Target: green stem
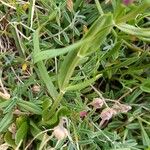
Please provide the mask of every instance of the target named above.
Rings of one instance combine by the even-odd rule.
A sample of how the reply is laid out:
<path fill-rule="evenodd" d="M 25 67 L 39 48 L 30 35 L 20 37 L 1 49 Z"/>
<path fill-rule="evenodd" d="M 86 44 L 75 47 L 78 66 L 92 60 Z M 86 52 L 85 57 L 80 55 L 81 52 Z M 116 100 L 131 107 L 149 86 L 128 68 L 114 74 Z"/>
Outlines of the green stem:
<path fill-rule="evenodd" d="M 134 45 L 127 42 L 128 41 L 123 40 L 123 41 L 128 47 L 134 51 L 142 52 L 146 52 L 144 50 Z M 148 54 L 149 55 L 150 55 L 149 51 Z"/>
<path fill-rule="evenodd" d="M 66 89 L 65 89 L 68 85 L 71 77 L 73 73 L 75 68 L 80 60 L 80 56 L 76 55 L 76 56 L 72 62 L 69 68 L 68 69 L 67 74 L 65 78 L 61 88 L 60 91 L 60 92 L 54 102 L 50 110 L 49 114 L 50 118 L 55 112 L 55 111 L 60 103 L 60 102 L 63 97 L 63 96 L 66 91 Z"/>
<path fill-rule="evenodd" d="M 49 114 L 50 118 L 54 113 L 60 103 L 61 99 L 62 99 L 65 92 L 65 86 L 66 88 L 69 83 L 70 78 L 72 75 L 74 70 L 78 63 L 80 59 L 80 57 L 76 56 L 73 61 L 68 70 L 66 77 L 64 81 L 61 89 L 60 92 L 54 102 L 51 108 L 49 113 L 50 115 Z"/>
<path fill-rule="evenodd" d="M 54 102 L 49 112 L 49 118 L 51 118 L 51 117 L 55 112 L 55 111 L 60 103 L 61 99 L 62 99 L 65 92 L 64 91 L 60 91 L 60 92 Z"/>

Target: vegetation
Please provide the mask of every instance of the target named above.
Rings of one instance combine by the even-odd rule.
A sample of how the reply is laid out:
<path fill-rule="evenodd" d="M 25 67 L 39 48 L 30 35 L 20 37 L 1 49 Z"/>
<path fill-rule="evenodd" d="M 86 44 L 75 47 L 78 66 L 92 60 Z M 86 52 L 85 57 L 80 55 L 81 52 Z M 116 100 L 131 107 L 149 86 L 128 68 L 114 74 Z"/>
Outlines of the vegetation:
<path fill-rule="evenodd" d="M 0 5 L 0 98 L 0 149 L 31 150 L 118 150 L 150 150 L 150 145 L 150 74 L 150 0 L 144 0 L 73 0 L 32 0 L 28 1 L 16 0 L 1 0 Z"/>

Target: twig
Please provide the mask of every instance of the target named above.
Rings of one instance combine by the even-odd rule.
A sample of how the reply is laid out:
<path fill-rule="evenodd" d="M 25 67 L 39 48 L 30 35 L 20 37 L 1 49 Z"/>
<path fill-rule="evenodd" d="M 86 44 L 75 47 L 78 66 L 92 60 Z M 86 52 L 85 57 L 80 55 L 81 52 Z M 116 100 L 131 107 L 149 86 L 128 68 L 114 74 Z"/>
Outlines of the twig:
<path fill-rule="evenodd" d="M 3 83 L 2 82 L 1 77 L 0 79 L 0 85 L 4 93 L 4 94 L 8 94 L 8 93 L 4 87 Z"/>
<path fill-rule="evenodd" d="M 0 80 L 0 85 L 4 93 L 0 92 L 0 97 L 2 97 L 2 98 L 7 100 L 10 99 L 10 95 L 6 90 L 4 87 L 4 86 L 2 82 L 1 77 Z"/>
<path fill-rule="evenodd" d="M 33 19 L 35 8 L 35 0 L 33 0 L 32 7 L 31 11 L 32 9 L 31 14 L 31 19 L 30 22 L 31 20 L 30 24 L 30 28 L 32 28 L 33 24 Z"/>
<path fill-rule="evenodd" d="M 25 148 L 24 150 L 27 150 L 28 148 L 37 137 L 44 133 L 49 132 L 47 131 L 52 131 L 54 129 L 49 129 L 45 130 L 39 133 L 35 136 L 34 137 L 30 142 Z"/>
<path fill-rule="evenodd" d="M 105 99 L 99 91 L 92 85 L 90 85 L 93 89 L 100 97 L 103 101 L 106 107 L 109 107 L 106 102 Z"/>
<path fill-rule="evenodd" d="M 19 77 L 20 76 L 16 76 L 18 75 L 16 74 L 14 69 L 13 68 L 12 66 L 11 69 L 15 75 L 18 80 L 19 81 L 23 84 L 24 84 Z"/>
<path fill-rule="evenodd" d="M 1 3 L 6 6 L 16 10 L 16 7 L 13 6 L 1 0 L 0 1 Z"/>
<path fill-rule="evenodd" d="M 103 101 L 106 107 L 109 108 L 109 107 L 106 102 L 105 99 L 99 91 L 91 84 L 90 85 L 94 91 L 98 94 Z M 86 79 L 87 79 L 87 78 L 84 72 L 82 70 L 82 73 Z M 79 68 L 81 69 L 80 65 Z"/>
<path fill-rule="evenodd" d="M 46 38 L 45 39 L 45 40 L 56 37 L 57 36 L 58 36 L 64 32 L 75 24 L 75 21 L 79 12 L 77 12 L 74 17 L 71 23 L 65 28 L 61 31 Z"/>

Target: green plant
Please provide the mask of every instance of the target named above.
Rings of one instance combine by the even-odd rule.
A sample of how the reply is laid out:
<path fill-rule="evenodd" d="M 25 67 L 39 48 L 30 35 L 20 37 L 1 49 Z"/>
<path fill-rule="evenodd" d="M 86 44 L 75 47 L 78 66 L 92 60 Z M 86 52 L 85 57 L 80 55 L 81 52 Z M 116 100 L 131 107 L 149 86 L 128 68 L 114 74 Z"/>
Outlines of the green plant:
<path fill-rule="evenodd" d="M 149 84 L 149 52 L 150 30 L 149 26 L 150 4 L 149 0 L 137 1 L 125 6 L 121 0 L 112 0 L 108 5 L 104 1 L 100 2 L 96 0 L 94 2 L 82 1 L 77 0 L 73 2 L 71 0 L 63 1 L 59 1 L 34 0 L 29 2 L 23 1 L 1 1 L 0 7 L 1 25 L 1 41 L 6 40 L 0 44 L 1 53 L 0 57 L 1 77 L 1 91 L 0 108 L 1 112 L 0 131 L 2 134 L 2 143 L 6 142 L 8 146 L 14 149 L 27 149 L 30 147 L 36 149 L 48 149 L 52 148 L 59 149 L 102 149 L 106 150 L 111 149 L 134 150 L 149 148 L 150 138 L 149 136 L 150 132 L 149 127 L 150 123 L 148 114 L 150 109 L 148 104 L 150 87 Z M 67 135 L 67 139 L 58 140 L 54 135 L 54 130 L 64 116 L 68 118 L 65 119 L 66 127 L 64 131 L 69 130 L 71 133 Z M 91 101 L 98 96 L 104 103 L 101 109 L 96 109 L 91 106 Z M 109 116 L 103 120 L 102 115 L 104 109 Z M 103 121 L 101 128 L 99 124 L 102 119 Z M 128 109 L 127 106 L 132 106 L 132 110 Z M 111 110 L 115 110 L 111 115 Z M 129 105 L 122 105 L 124 103 Z"/>

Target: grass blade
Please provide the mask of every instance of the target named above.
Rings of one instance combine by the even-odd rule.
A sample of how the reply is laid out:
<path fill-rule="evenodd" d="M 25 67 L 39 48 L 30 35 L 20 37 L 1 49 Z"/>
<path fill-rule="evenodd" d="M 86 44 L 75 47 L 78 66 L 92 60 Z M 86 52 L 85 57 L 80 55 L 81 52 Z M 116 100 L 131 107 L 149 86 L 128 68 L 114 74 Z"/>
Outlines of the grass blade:
<path fill-rule="evenodd" d="M 60 55 L 62 55 L 73 50 L 77 48 L 86 42 L 84 41 L 80 41 L 76 43 L 66 47 L 65 48 L 53 49 L 42 51 L 38 53 L 37 52 L 34 56 L 33 54 L 34 63 L 36 63 L 43 60 L 52 58 L 56 57 Z"/>
<path fill-rule="evenodd" d="M 11 123 L 13 119 L 13 115 L 12 112 L 10 112 L 6 114 L 0 122 L 0 133 L 6 130 Z"/>
<path fill-rule="evenodd" d="M 40 76 L 44 82 L 46 86 L 51 97 L 54 99 L 57 97 L 57 91 L 52 82 L 48 74 L 45 66 L 43 62 L 41 61 L 37 63 L 37 66 L 39 70 L 40 74 Z M 33 55 L 35 55 L 35 54 L 40 52 L 39 43 L 39 37 L 38 39 L 39 35 L 39 30 L 36 30 L 34 34 L 33 40 L 34 48 Z"/>
<path fill-rule="evenodd" d="M 99 75 L 98 75 L 90 79 L 86 80 L 85 81 L 75 85 L 69 85 L 66 89 L 67 91 L 71 91 L 80 90 L 84 88 L 85 88 L 91 84 L 103 75 L 101 74 Z"/>
<path fill-rule="evenodd" d="M 119 24 L 115 26 L 120 29 L 122 31 L 128 34 L 134 35 L 137 36 L 148 37 L 146 38 L 150 37 L 150 29 L 146 29 L 138 28 L 128 24 Z"/>
<path fill-rule="evenodd" d="M 143 126 L 140 120 L 139 121 L 141 129 L 142 136 L 143 144 L 143 145 L 148 146 L 150 146 L 150 139 Z"/>
<path fill-rule="evenodd" d="M 24 109 L 31 112 L 35 114 L 39 114 L 38 115 L 42 114 L 42 109 L 38 106 L 32 102 L 22 100 L 18 100 L 17 104 L 23 109 Z"/>
<path fill-rule="evenodd" d="M 126 22 L 136 18 L 136 16 L 148 8 L 150 8 L 150 1 L 148 0 L 143 0 L 139 6 L 136 7 L 138 8 L 134 8 L 131 12 L 126 15 L 125 15 L 119 19 L 115 21 L 118 23 L 125 22 Z"/>
<path fill-rule="evenodd" d="M 21 141 L 25 138 L 26 135 L 28 130 L 28 126 L 27 122 L 23 122 L 19 129 L 17 131 L 15 137 L 15 143 L 18 145 L 20 142 Z"/>

